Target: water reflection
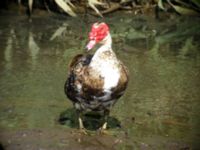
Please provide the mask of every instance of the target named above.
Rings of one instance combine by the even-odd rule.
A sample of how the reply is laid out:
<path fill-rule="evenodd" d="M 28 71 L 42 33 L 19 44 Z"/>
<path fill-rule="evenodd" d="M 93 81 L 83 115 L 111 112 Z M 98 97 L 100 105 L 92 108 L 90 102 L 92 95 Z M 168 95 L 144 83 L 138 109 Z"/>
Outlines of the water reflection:
<path fill-rule="evenodd" d="M 50 40 L 51 41 L 55 39 L 56 37 L 60 37 L 65 34 L 67 29 L 68 29 L 69 25 L 67 23 L 63 23 L 62 25 L 58 27 L 58 28 L 51 37 Z"/>
<path fill-rule="evenodd" d="M 7 45 L 5 49 L 4 56 L 6 63 L 5 67 L 7 70 L 11 70 L 12 68 L 12 63 L 13 51 L 13 47 L 15 40 L 16 42 L 16 37 L 14 29 L 10 29 L 10 35 L 9 33 L 7 41 L 6 45 Z"/>
<path fill-rule="evenodd" d="M 31 59 L 31 61 L 33 68 L 35 68 L 37 61 L 38 54 L 40 49 L 38 45 L 37 44 L 34 39 L 33 34 L 31 31 L 29 31 L 28 46 Z"/>

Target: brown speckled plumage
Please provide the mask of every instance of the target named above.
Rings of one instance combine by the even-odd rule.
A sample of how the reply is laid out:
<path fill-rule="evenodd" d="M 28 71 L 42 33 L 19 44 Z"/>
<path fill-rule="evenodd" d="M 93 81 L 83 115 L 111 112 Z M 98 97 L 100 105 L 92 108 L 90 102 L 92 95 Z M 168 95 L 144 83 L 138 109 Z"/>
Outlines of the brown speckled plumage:
<path fill-rule="evenodd" d="M 126 88 L 128 79 L 128 72 L 125 66 L 121 63 L 119 65 L 120 71 L 120 79 L 117 86 L 111 89 L 111 97 L 107 99 L 101 100 L 101 97 L 105 96 L 107 94 L 104 90 L 103 87 L 104 83 L 104 79 L 100 76 L 95 76 L 90 67 L 88 66 L 91 60 L 92 56 L 93 55 L 84 55 L 78 54 L 80 55 L 75 56 L 73 60 L 71 62 L 69 66 L 69 73 L 68 78 L 65 85 L 65 90 L 66 94 L 69 98 L 71 100 L 75 103 L 77 103 L 81 106 L 80 108 L 81 110 L 102 111 L 105 109 L 110 109 L 108 108 L 112 106 L 108 104 L 108 101 L 112 101 L 111 104 L 115 104 L 112 102 L 113 100 L 115 101 L 120 97 L 122 96 L 123 92 Z M 91 103 L 95 103 L 96 105 L 89 106 L 87 105 Z M 106 102 L 106 105 L 104 105 L 104 102 Z M 79 89 L 80 84 L 81 88 Z M 84 108 L 87 107 L 89 108 Z"/>
<path fill-rule="evenodd" d="M 73 103 L 76 109 L 79 113 L 86 112 L 90 111 L 101 112 L 108 115 L 110 110 L 119 98 L 123 95 L 128 83 L 128 70 L 120 60 L 118 60 L 114 52 L 112 51 L 111 46 L 112 41 L 109 32 L 105 32 L 105 36 L 101 41 L 103 46 L 98 49 L 94 55 L 87 54 L 83 55 L 84 54 L 79 54 L 74 57 L 69 65 L 69 71 L 67 80 L 65 84 L 65 92 L 67 96 Z M 83 128 L 83 124 L 80 116 L 79 121 L 80 128 Z M 106 130 L 106 120 L 102 128 Z M 95 29 L 102 25 L 102 23 L 94 27 Z M 98 37 L 98 32 L 97 34 L 93 34 Z M 101 29 L 97 29 L 102 33 Z M 89 47 L 94 45 L 90 45 Z"/>

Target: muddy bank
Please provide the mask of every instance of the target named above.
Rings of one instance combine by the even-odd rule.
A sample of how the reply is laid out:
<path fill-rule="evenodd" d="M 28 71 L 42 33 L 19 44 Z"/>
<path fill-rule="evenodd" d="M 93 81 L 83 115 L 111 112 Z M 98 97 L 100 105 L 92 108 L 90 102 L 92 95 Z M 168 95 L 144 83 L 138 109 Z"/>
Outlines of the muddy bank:
<path fill-rule="evenodd" d="M 30 130 L 10 131 L 2 131 L 1 134 L 2 141 L 1 139 L 3 149 L 10 150 L 28 150 L 26 149 L 33 150 L 64 150 L 68 149 L 75 150 L 103 150 L 119 150 L 124 149 L 128 150 L 137 149 L 146 149 L 150 150 L 159 149 L 170 149 L 179 150 L 181 149 L 188 150 L 192 148 L 187 144 L 182 141 L 178 141 L 174 139 L 170 139 L 161 137 L 153 137 L 145 139 L 136 139 L 131 141 L 129 137 L 121 131 L 116 131 L 118 135 L 103 135 L 95 134 L 94 132 L 90 135 L 85 135 L 81 133 L 77 132 L 77 130 L 71 129 L 57 129 L 34 129 Z"/>

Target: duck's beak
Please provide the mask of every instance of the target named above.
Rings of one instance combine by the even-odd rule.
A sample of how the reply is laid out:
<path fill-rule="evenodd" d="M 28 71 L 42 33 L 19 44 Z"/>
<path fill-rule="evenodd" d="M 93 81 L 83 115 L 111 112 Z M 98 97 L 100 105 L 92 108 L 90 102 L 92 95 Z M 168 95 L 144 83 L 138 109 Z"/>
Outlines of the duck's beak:
<path fill-rule="evenodd" d="M 96 42 L 95 40 L 90 40 L 86 47 L 86 51 L 89 51 L 90 50 L 95 46 Z"/>

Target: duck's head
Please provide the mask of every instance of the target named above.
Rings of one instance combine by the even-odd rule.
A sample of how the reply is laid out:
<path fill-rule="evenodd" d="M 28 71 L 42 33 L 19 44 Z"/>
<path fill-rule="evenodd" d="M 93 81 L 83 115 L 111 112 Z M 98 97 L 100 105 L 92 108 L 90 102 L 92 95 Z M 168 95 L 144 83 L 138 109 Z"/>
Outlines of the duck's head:
<path fill-rule="evenodd" d="M 86 47 L 87 51 L 91 50 L 97 43 L 104 44 L 105 44 L 105 43 L 108 38 L 109 36 L 110 38 L 109 28 L 107 24 L 103 22 L 101 23 L 94 23 L 91 28 L 91 30 L 89 34 L 89 42 Z"/>

